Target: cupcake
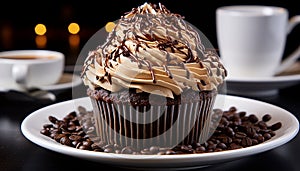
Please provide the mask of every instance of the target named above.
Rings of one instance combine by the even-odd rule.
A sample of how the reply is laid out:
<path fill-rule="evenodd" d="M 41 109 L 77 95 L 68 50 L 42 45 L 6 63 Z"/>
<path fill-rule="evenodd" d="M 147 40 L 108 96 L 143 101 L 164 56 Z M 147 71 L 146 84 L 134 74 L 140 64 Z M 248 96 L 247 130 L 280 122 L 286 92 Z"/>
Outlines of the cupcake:
<path fill-rule="evenodd" d="M 226 75 L 226 70 L 220 62 L 217 53 L 206 48 L 202 43 L 198 32 L 192 25 L 185 21 L 181 15 L 172 13 L 162 4 L 146 3 L 124 14 L 116 23 L 115 27 L 109 34 L 105 42 L 89 52 L 83 64 L 82 79 L 87 88 L 87 94 L 90 98 L 93 106 L 96 133 L 101 143 L 114 144 L 125 147 L 130 146 L 137 149 L 142 149 L 154 146 L 169 148 L 182 144 L 203 143 L 208 139 L 211 133 L 212 119 L 211 113 L 219 88 L 224 82 Z"/>

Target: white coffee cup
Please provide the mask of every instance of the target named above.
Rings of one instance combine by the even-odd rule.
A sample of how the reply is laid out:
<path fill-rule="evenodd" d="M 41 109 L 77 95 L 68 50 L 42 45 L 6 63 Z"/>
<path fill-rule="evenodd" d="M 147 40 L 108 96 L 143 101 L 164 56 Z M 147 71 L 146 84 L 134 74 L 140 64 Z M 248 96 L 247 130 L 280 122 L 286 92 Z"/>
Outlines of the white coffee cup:
<path fill-rule="evenodd" d="M 235 5 L 229 6 L 219 7 L 216 11 L 217 40 L 221 59 L 228 72 L 228 77 L 233 77 L 237 78 L 244 77 L 272 77 L 281 66 L 284 52 L 287 35 L 293 29 L 296 24 L 300 23 L 300 16 L 294 16 L 289 19 L 288 12 L 286 8 L 272 6 L 252 5 Z M 293 54 L 293 56 L 288 57 L 290 61 L 286 61 L 284 65 L 288 62 L 289 63 L 297 57 L 296 55 L 300 56 L 300 47 Z"/>
<path fill-rule="evenodd" d="M 51 85 L 57 83 L 62 75 L 64 67 L 65 57 L 63 53 L 55 51 L 49 50 L 12 50 L 10 51 L 6 51 L 0 52 L 0 89 L 5 90 L 15 90 L 24 91 L 28 88 L 35 87 L 39 87 L 45 85 Z"/>

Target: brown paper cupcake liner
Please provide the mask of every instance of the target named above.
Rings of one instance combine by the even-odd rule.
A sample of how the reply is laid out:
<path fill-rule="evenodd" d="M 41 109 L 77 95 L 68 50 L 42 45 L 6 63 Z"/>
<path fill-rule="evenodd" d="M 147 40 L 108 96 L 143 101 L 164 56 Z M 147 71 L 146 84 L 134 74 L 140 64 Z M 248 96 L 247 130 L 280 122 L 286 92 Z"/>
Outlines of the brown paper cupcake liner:
<path fill-rule="evenodd" d="M 133 107 L 130 103 L 110 103 L 92 98 L 91 99 L 94 110 L 95 126 L 97 135 L 101 141 L 110 144 L 117 144 L 121 146 L 130 146 L 139 149 L 148 148 L 152 146 L 158 146 L 167 148 L 171 148 L 179 144 L 190 144 L 194 142 L 204 143 L 210 136 L 212 124 L 211 121 L 211 116 L 212 108 L 215 99 L 215 95 L 207 96 L 199 101 L 191 103 L 184 103 L 177 105 L 162 105 L 140 106 Z"/>

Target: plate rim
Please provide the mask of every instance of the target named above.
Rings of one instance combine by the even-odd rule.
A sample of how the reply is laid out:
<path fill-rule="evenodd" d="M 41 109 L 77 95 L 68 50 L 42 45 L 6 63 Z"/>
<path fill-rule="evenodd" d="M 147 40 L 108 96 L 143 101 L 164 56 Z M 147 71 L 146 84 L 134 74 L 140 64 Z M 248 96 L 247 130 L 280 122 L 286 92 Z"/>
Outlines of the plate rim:
<path fill-rule="evenodd" d="M 275 83 L 279 82 L 294 81 L 300 81 L 300 74 L 294 74 L 292 75 L 277 76 L 271 77 L 255 77 L 251 78 L 245 77 L 227 77 L 225 80 L 225 81 L 230 82 L 241 82 L 246 83 L 250 82 L 265 83 Z"/>
<path fill-rule="evenodd" d="M 27 125 L 32 118 L 37 116 L 40 113 L 46 110 L 50 110 L 58 105 L 72 105 L 69 103 L 77 103 L 74 101 L 81 100 L 86 101 L 89 97 L 84 97 L 65 101 L 50 105 L 37 110 L 28 115 L 21 123 L 21 131 L 24 136 L 33 143 L 49 150 L 58 152 L 63 154 L 99 162 L 114 163 L 121 161 L 120 165 L 131 166 L 133 163 L 135 166 L 139 166 L 154 167 L 152 163 L 168 165 L 174 167 L 174 163 L 180 167 L 179 161 L 183 159 L 189 159 L 189 161 L 185 163 L 187 167 L 190 165 L 194 166 L 197 160 L 197 166 L 203 166 L 203 163 L 209 164 L 210 163 L 215 163 L 219 161 L 231 160 L 238 157 L 243 157 L 267 151 L 278 147 L 290 141 L 298 134 L 299 130 L 299 121 L 293 114 L 286 110 L 280 107 L 266 102 L 244 97 L 242 97 L 231 95 L 224 95 L 225 98 L 249 101 L 263 105 L 267 105 L 275 108 L 284 112 L 294 123 L 294 129 L 290 132 L 281 136 L 277 139 L 262 143 L 257 145 L 244 148 L 240 149 L 217 152 L 194 154 L 168 155 L 139 155 L 106 153 L 102 152 L 96 152 L 84 150 L 80 150 L 75 148 L 62 145 L 42 135 L 34 135 L 30 133 L 30 129 Z M 37 137 L 42 137 L 42 139 L 33 139 Z M 145 158 L 147 163 L 140 162 L 145 161 Z M 139 164 L 134 162 L 139 161 Z M 57 148 L 53 149 L 53 146 Z"/>

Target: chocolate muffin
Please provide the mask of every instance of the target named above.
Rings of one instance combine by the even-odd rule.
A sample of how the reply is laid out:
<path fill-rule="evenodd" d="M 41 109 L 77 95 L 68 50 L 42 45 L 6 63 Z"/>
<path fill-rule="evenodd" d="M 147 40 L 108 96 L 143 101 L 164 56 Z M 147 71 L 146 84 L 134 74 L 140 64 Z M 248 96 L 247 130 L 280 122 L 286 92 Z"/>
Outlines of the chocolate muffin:
<path fill-rule="evenodd" d="M 192 25 L 185 21 L 181 15 L 172 13 L 162 4 L 143 3 L 144 4 L 123 15 L 116 23 L 115 27 L 109 34 L 105 43 L 90 51 L 83 66 L 82 76 L 84 83 L 87 87 L 87 94 L 92 101 L 97 134 L 102 142 L 113 143 L 123 146 L 130 146 L 140 149 L 157 145 L 161 147 L 171 148 L 179 144 L 190 144 L 194 142 L 204 143 L 209 137 L 211 125 L 211 113 L 219 88 L 223 83 L 226 76 L 226 70 L 220 62 L 217 53 L 207 49 L 202 43 L 198 32 Z"/>

